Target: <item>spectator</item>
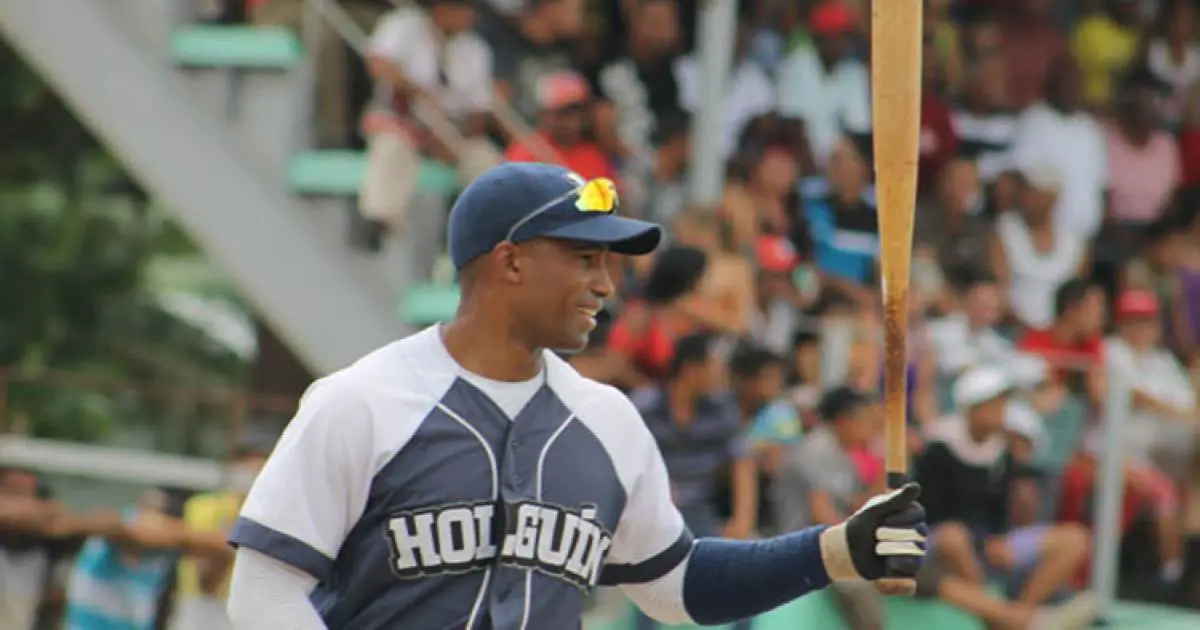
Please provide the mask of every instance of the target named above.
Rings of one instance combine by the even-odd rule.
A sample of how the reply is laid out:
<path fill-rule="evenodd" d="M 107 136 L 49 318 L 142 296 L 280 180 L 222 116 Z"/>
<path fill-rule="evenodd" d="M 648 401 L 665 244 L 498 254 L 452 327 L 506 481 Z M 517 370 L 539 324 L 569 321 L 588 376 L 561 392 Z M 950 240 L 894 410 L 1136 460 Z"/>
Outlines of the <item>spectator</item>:
<path fill-rule="evenodd" d="M 786 448 L 799 440 L 802 432 L 801 422 L 795 406 L 785 395 L 785 376 L 784 363 L 780 357 L 763 348 L 747 343 L 735 351 L 730 359 L 731 383 L 743 417 L 746 421 L 746 438 L 748 446 L 754 454 L 767 478 L 773 478 L 780 466 Z"/>
<path fill-rule="evenodd" d="M 827 179 L 811 179 L 800 183 L 805 217 L 810 229 L 814 246 L 814 260 L 827 286 L 863 304 L 871 304 L 876 298 L 875 291 L 866 287 L 874 280 L 878 253 L 878 221 L 873 190 L 870 185 L 872 147 L 869 135 L 842 136 L 831 156 Z"/>
<path fill-rule="evenodd" d="M 679 22 L 675 2 L 668 0 L 638 0 L 630 10 L 628 48 L 621 57 L 601 68 L 596 77 L 595 92 L 601 99 L 596 108 L 595 126 L 597 141 L 604 150 L 627 162 L 624 170 L 640 173 L 651 172 L 654 162 L 654 149 L 651 141 L 661 120 L 682 108 L 679 83 L 675 64 L 680 42 Z"/>
<path fill-rule="evenodd" d="M 782 62 L 777 76 L 780 115 L 801 119 L 805 123 L 814 158 L 818 166 L 823 167 L 830 161 L 844 129 L 858 134 L 868 131 L 871 125 L 870 114 L 869 76 L 863 63 L 850 55 L 851 38 L 855 27 L 853 14 L 840 2 L 821 2 L 811 12 L 809 21 L 814 43 L 795 48 Z"/>
<path fill-rule="evenodd" d="M 1054 208 L 1063 188 L 1062 178 L 1052 165 L 1025 170 L 1025 183 L 1018 210 L 1004 213 L 997 221 L 995 243 L 992 249 L 992 265 L 1008 290 L 1008 300 L 1018 321 L 1030 329 L 1048 328 L 1054 320 L 1054 295 L 1060 286 L 1089 269 L 1085 240 L 1065 226 L 1053 221 Z"/>
<path fill-rule="evenodd" d="M 941 270 L 950 275 L 952 283 L 960 276 L 968 276 L 990 271 L 988 261 L 988 250 L 993 237 L 991 226 L 982 215 L 983 196 L 975 164 L 969 159 L 958 158 L 949 162 L 942 172 L 935 196 L 929 197 L 921 204 L 915 218 L 914 243 L 917 248 L 930 250 Z"/>
<path fill-rule="evenodd" d="M 664 224 L 671 224 L 685 209 L 688 192 L 686 186 L 687 167 L 691 149 L 691 120 L 687 113 L 680 110 L 660 118 L 652 138 L 654 149 L 653 168 L 640 179 L 628 178 L 622 181 L 624 191 L 633 190 L 633 195 L 624 195 L 631 197 L 637 214 Z"/>
<path fill-rule="evenodd" d="M 983 585 L 989 574 L 1004 577 L 1009 595 L 1028 613 L 1034 613 L 1061 593 L 1088 559 L 1089 541 L 1087 531 L 1076 525 L 1036 524 L 1036 474 L 1012 456 L 1005 433 L 1011 381 L 1003 369 L 985 365 L 964 373 L 955 384 L 954 397 L 957 413 L 940 420 L 930 433 L 931 440 L 915 464 L 915 476 L 922 486 L 922 499 L 931 528 L 931 547 L 939 568 L 974 585 Z M 1055 624 L 1037 620 L 1048 628 L 1082 628 L 1090 625 L 1095 610 L 1088 597 L 1058 609 Z"/>
<path fill-rule="evenodd" d="M 1105 211 L 1105 193 L 1108 187 L 1109 176 L 1105 142 L 1103 130 L 1091 115 L 1080 109 L 1080 72 L 1071 56 L 1064 56 L 1049 66 L 1045 100 L 1028 108 L 1019 118 L 1017 135 L 1013 143 L 1013 157 L 1016 168 L 1026 174 L 1032 169 L 1053 169 L 1061 179 L 1059 193 L 1053 217 L 1056 225 L 1082 239 L 1090 239 L 1099 230 Z"/>
<path fill-rule="evenodd" d="M 1083 102 L 1089 107 L 1099 110 L 1108 107 L 1113 101 L 1113 78 L 1124 74 L 1138 54 L 1141 36 L 1139 30 L 1140 14 L 1137 0 L 1103 0 L 1102 7 L 1082 19 L 1077 25 L 1072 38 L 1071 47 L 1083 73 Z"/>
<path fill-rule="evenodd" d="M 672 247 L 658 256 L 642 291 L 641 300 L 628 304 L 615 322 L 608 339 L 608 350 L 615 361 L 622 363 L 616 383 L 630 389 L 645 386 L 665 378 L 668 373 L 677 340 L 702 328 L 702 324 L 689 311 L 688 305 L 698 302 L 697 292 L 709 261 L 703 250 L 687 247 Z"/>
<path fill-rule="evenodd" d="M 758 509 L 757 465 L 741 437 L 742 426 L 735 400 L 721 389 L 726 378 L 715 350 L 715 338 L 705 334 L 684 336 L 676 343 L 665 383 L 635 392 L 630 396 L 659 445 L 673 488 L 673 498 L 690 530 L 697 536 L 723 536 L 742 539 L 751 537 L 756 530 Z M 727 471 L 730 476 L 732 516 L 723 525 L 716 509 L 715 492 L 719 471 Z M 648 617 L 639 615 L 639 628 L 654 627 Z M 742 622 L 735 627 L 741 630 L 749 627 L 749 622 Z"/>
<path fill-rule="evenodd" d="M 876 420 L 869 415 L 876 409 L 867 395 L 848 387 L 838 387 L 822 397 L 818 413 L 822 422 L 784 455 L 774 490 L 774 510 L 783 531 L 795 531 L 812 525 L 835 524 L 859 508 L 868 496 L 881 490 L 882 479 L 867 481 L 862 478 L 851 453 L 866 448 L 876 429 Z M 879 629 L 884 627 L 883 598 L 871 583 L 838 583 L 831 588 L 837 607 L 851 630 Z"/>
<path fill-rule="evenodd" d="M 1186 266 L 1190 251 L 1196 250 L 1187 227 L 1178 225 L 1179 221 L 1176 216 L 1168 215 L 1146 227 L 1142 234 L 1143 238 L 1141 255 L 1127 265 L 1123 275 L 1123 288 L 1147 289 L 1156 295 L 1161 307 L 1164 345 L 1186 360 L 1192 354 L 1200 326 L 1188 319 L 1192 311 L 1200 313 L 1191 303 L 1195 298 L 1189 296 L 1200 294 L 1200 275 Z"/>
<path fill-rule="evenodd" d="M 703 250 L 708 261 L 698 289 L 699 299 L 685 306 L 691 315 L 711 331 L 734 335 L 742 335 L 748 331 L 754 310 L 755 296 L 754 269 L 750 262 L 736 251 L 735 246 L 716 214 L 705 210 L 695 209 L 683 213 L 676 221 L 675 234 L 678 244 Z"/>
<path fill-rule="evenodd" d="M 925 0 L 924 22 L 929 25 L 927 35 L 928 40 L 926 53 L 932 57 L 936 66 L 940 71 L 938 79 L 939 88 L 942 93 L 952 96 L 958 95 L 962 89 L 964 68 L 961 32 L 951 14 L 953 0 Z"/>
<path fill-rule="evenodd" d="M 572 68 L 567 45 L 577 40 L 583 29 L 583 3 L 579 0 L 524 0 L 514 3 L 510 0 L 494 0 L 480 5 L 478 30 L 491 48 L 497 90 L 523 117 L 534 118 L 545 109 L 541 85 L 545 75 L 561 73 Z M 510 5 L 501 7 L 497 3 Z"/>
<path fill-rule="evenodd" d="M 932 23 L 925 28 L 924 43 L 920 121 L 918 184 L 921 192 L 932 190 L 937 186 L 943 167 L 955 156 L 960 143 L 954 125 L 951 107 L 942 95 L 944 68 L 940 65 L 940 58 L 935 47 L 935 36 Z"/>
<path fill-rule="evenodd" d="M 979 179 L 988 184 L 994 184 L 1009 167 L 1010 157 L 1009 152 L 1016 133 L 1017 116 L 1010 104 L 1007 68 L 1004 57 L 997 52 L 986 52 L 978 55 L 968 63 L 964 90 L 959 106 L 954 113 L 954 127 L 960 143 L 959 155 L 975 161 Z"/>
<path fill-rule="evenodd" d="M 961 308 L 941 319 L 930 323 L 929 337 L 940 375 L 944 378 L 953 378 L 970 368 L 987 364 L 1007 364 L 1015 352 L 1013 345 L 996 330 L 1003 314 L 1003 293 L 994 276 L 983 272 L 968 278 L 962 286 Z"/>
<path fill-rule="evenodd" d="M 460 179 L 465 183 L 499 161 L 497 153 L 485 138 L 492 100 L 492 55 L 485 42 L 472 31 L 475 19 L 474 3 L 468 0 L 429 0 L 427 14 L 418 6 L 406 6 L 395 9 L 381 20 L 371 38 L 366 59 L 369 71 L 377 83 L 376 98 L 362 122 L 368 139 L 367 165 L 360 194 L 361 211 L 377 228 L 402 227 L 407 209 L 418 183 L 421 154 L 432 154 L 435 158 L 457 165 Z M 466 138 L 466 143 L 454 148 L 442 145 L 421 122 L 418 111 L 428 116 L 443 116 L 458 126 Z"/>
<path fill-rule="evenodd" d="M 1161 12 L 1155 36 L 1151 38 L 1147 46 L 1145 63 L 1150 73 L 1169 87 L 1169 97 L 1159 104 L 1160 118 L 1172 129 L 1177 129 L 1182 121 L 1189 89 L 1200 80 L 1200 44 L 1196 43 L 1194 35 L 1196 15 L 1194 4 L 1187 2 L 1169 2 Z"/>
<path fill-rule="evenodd" d="M 314 47 L 316 107 L 315 115 L 317 143 L 323 147 L 344 147 L 350 142 L 356 113 L 351 108 L 352 83 L 347 68 L 351 66 L 352 53 L 336 30 L 318 17 L 315 38 L 305 40 L 305 45 Z M 305 12 L 313 10 L 308 0 L 250 0 L 247 4 L 248 17 L 253 24 L 261 26 L 283 26 L 299 34 L 304 32 Z M 391 7 L 391 2 L 376 0 L 337 0 L 335 4 L 360 28 L 370 30 Z"/>
<path fill-rule="evenodd" d="M 1022 388 L 1022 401 L 1038 415 L 1044 432 L 1044 443 L 1035 451 L 1029 464 L 1039 473 L 1039 493 L 1041 497 L 1039 516 L 1046 521 L 1058 518 L 1063 474 L 1080 446 L 1088 411 L 1078 396 L 1072 394 L 1061 379 L 1052 378 L 1053 371 L 1043 358 L 1028 354 L 1020 354 L 1008 363 L 1013 380 Z"/>
<path fill-rule="evenodd" d="M 1080 384 L 1075 390 L 1086 394 L 1091 402 L 1098 406 L 1103 399 L 1104 381 L 1103 343 L 1101 333 L 1104 322 L 1104 295 L 1098 288 L 1081 279 L 1074 279 L 1063 284 L 1055 293 L 1053 305 L 1054 319 L 1050 327 L 1038 330 L 1028 330 L 1017 343 L 1018 350 L 1043 357 L 1054 369 L 1053 378 L 1073 385 Z M 1072 374 L 1084 376 L 1082 383 L 1071 378 Z"/>
<path fill-rule="evenodd" d="M 724 106 L 725 119 L 720 130 L 722 140 L 720 150 L 723 157 L 728 158 L 737 149 L 738 140 L 746 126 L 757 117 L 768 114 L 773 110 L 776 100 L 774 85 L 761 67 L 749 57 L 750 33 L 748 24 L 743 22 L 737 26 L 737 36 L 732 72 L 728 79 L 727 89 L 723 93 L 727 96 Z M 680 58 L 675 69 L 679 85 L 681 106 L 694 116 L 702 101 L 704 85 L 703 70 L 694 53 Z"/>
<path fill-rule="evenodd" d="M 1015 0 L 1006 7 L 1007 14 L 1002 26 L 1001 46 L 1009 69 L 1009 81 L 1013 107 L 1022 110 L 1041 100 L 1053 67 L 1067 50 L 1066 41 L 1053 22 L 1050 11 L 1052 4 L 1050 0 Z"/>
<path fill-rule="evenodd" d="M 1111 190 L 1111 217 L 1124 228 L 1142 228 L 1162 215 L 1169 206 L 1172 196 L 1182 177 L 1178 144 L 1168 133 L 1159 129 L 1156 105 L 1160 96 L 1166 94 L 1169 88 L 1147 71 L 1139 70 L 1128 76 L 1122 84 L 1116 107 L 1116 120 L 1106 128 L 1108 168 Z"/>
<path fill-rule="evenodd" d="M 821 337 L 816 333 L 801 329 L 793 337 L 790 354 L 791 360 L 788 382 L 789 387 L 788 396 L 800 414 L 803 427 L 807 429 L 816 425 L 816 410 L 821 394 Z"/>
<path fill-rule="evenodd" d="M 563 165 L 587 179 L 603 177 L 616 181 L 617 177 L 609 159 L 597 145 L 585 136 L 586 116 L 591 98 L 590 89 L 583 77 L 573 72 L 566 71 L 554 73 L 543 74 L 537 84 L 538 120 L 537 141 L 526 143 L 515 142 L 508 147 L 505 157 L 508 161 L 541 162 L 539 148 L 544 147 L 549 149 L 552 157 Z"/>
<path fill-rule="evenodd" d="M 1160 346 L 1161 324 L 1158 301 L 1151 292 L 1131 289 L 1123 293 L 1117 302 L 1118 335 L 1105 343 L 1105 359 L 1110 371 L 1119 371 L 1133 389 L 1133 413 L 1124 443 L 1130 464 L 1130 482 L 1136 491 L 1149 495 L 1155 508 L 1160 557 L 1163 564 L 1162 578 L 1168 582 L 1176 582 L 1182 574 L 1182 533 L 1176 480 L 1181 480 L 1186 474 L 1197 437 L 1195 419 L 1197 408 L 1196 394 L 1186 371 L 1171 354 Z"/>
<path fill-rule="evenodd" d="M 791 348 L 793 332 L 800 327 L 803 316 L 802 309 L 806 304 L 806 297 L 793 282 L 793 276 L 799 264 L 799 259 L 794 247 L 785 237 L 774 235 L 761 235 L 754 246 L 758 270 L 757 272 L 755 308 L 752 314 L 749 336 L 755 341 L 771 351 L 784 356 Z"/>
<path fill-rule="evenodd" d="M 69 630 L 92 630 L 98 628 L 117 630 L 152 630 L 155 626 L 160 597 L 168 586 L 171 572 L 178 557 L 174 542 L 175 523 L 168 513 L 169 497 L 162 491 L 149 491 L 143 495 L 137 505 L 124 511 L 124 525 L 104 536 L 96 535 L 88 538 L 77 559 L 69 584 L 65 628 Z"/>
<path fill-rule="evenodd" d="M 0 627 L 22 630 L 32 630 L 35 626 L 40 608 L 55 576 L 54 567 L 58 550 L 47 533 L 62 515 L 61 507 L 50 502 L 35 473 L 25 469 L 3 468 L 0 472 Z"/>
<path fill-rule="evenodd" d="M 277 436 L 271 431 L 253 428 L 244 432 L 229 463 L 226 491 L 198 494 L 188 499 L 183 508 L 183 525 L 189 532 L 191 554 L 179 561 L 176 608 L 171 630 L 232 630 L 232 623 L 224 610 L 233 555 L 225 540 L 237 518 L 246 494 L 274 446 Z"/>
<path fill-rule="evenodd" d="M 44 621 L 65 596 L 66 572 L 63 566 L 70 563 L 78 541 L 89 536 L 124 535 L 119 515 L 103 510 L 82 514 L 73 514 L 63 506 L 51 500 L 50 490 L 42 484 L 36 472 L 15 468 L 2 468 L 0 472 L 0 627 L 20 630 L 40 627 L 39 616 Z"/>

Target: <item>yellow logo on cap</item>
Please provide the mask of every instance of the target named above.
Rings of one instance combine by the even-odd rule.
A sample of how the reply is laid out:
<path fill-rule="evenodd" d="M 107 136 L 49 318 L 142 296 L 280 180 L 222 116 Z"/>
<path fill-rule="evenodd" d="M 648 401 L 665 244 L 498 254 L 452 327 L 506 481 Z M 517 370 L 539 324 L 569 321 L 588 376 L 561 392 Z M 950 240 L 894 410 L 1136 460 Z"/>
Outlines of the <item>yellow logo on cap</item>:
<path fill-rule="evenodd" d="M 608 178 L 596 178 L 585 183 L 578 189 L 578 198 L 575 205 L 580 212 L 595 212 L 610 213 L 615 210 L 619 202 L 615 184 Z"/>

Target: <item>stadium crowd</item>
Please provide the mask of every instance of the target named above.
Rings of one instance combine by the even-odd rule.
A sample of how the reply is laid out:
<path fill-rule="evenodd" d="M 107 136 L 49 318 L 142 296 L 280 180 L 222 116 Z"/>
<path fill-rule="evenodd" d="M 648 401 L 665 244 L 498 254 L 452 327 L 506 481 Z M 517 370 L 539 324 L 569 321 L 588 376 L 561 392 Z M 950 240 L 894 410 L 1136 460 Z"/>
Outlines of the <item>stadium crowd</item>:
<path fill-rule="evenodd" d="M 329 30 L 318 45 L 318 133 L 323 145 L 365 147 L 369 164 L 359 201 L 376 241 L 404 228 L 422 157 L 456 165 L 464 181 L 500 159 L 558 161 L 586 177 L 616 180 L 624 212 L 665 223 L 672 242 L 652 258 L 614 262 L 618 288 L 585 352 L 569 358 L 582 373 L 628 391 L 662 448 L 680 509 L 695 534 L 744 538 L 842 520 L 882 486 L 881 344 L 869 78 L 869 0 L 750 0 L 739 2 L 735 64 L 726 89 L 719 147 L 728 164 L 721 202 L 706 207 L 689 201 L 687 183 L 693 115 L 702 104 L 694 0 L 425 0 L 416 4 L 346 0 L 336 3 L 372 34 L 365 59 L 357 59 Z M 1200 378 L 1200 55 L 1196 3 L 1189 0 L 928 0 L 926 17 L 918 204 L 910 302 L 909 445 L 931 525 L 933 555 L 920 579 L 919 595 L 948 602 L 1001 629 L 1076 628 L 1092 621 L 1088 592 L 1094 483 L 1102 456 L 1125 461 L 1123 590 L 1138 597 L 1200 608 L 1200 466 L 1196 391 Z M 0 479 L 0 628 L 54 628 L 49 619 L 65 611 L 66 628 L 87 630 L 87 615 L 118 615 L 133 630 L 174 618 L 216 629 L 228 554 L 220 534 L 236 512 L 239 494 L 269 447 L 251 438 L 234 458 L 244 472 L 226 493 L 198 495 L 171 516 L 158 492 L 123 513 L 73 515 L 40 495 L 35 473 L 10 469 Z M 884 628 L 881 595 L 865 585 L 835 590 L 850 629 Z M 1103 453 L 1111 378 L 1132 388 L 1123 453 Z M 308 0 L 256 0 L 234 11 L 253 23 L 299 26 Z M 513 135 L 490 116 L 495 97 L 535 124 L 534 136 Z M 428 110 L 456 125 L 465 142 L 448 145 L 427 127 Z"/>

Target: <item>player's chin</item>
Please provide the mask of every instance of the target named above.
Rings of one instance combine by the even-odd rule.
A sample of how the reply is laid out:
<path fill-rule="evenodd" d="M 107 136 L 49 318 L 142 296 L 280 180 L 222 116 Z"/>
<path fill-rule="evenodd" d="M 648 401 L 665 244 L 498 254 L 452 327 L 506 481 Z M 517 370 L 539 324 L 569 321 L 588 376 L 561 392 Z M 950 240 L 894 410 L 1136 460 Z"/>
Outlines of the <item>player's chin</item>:
<path fill-rule="evenodd" d="M 563 333 L 554 345 L 553 349 L 561 353 L 570 354 L 574 354 L 585 350 L 588 344 L 589 337 L 592 327 L 588 327 L 584 331 L 576 327 L 573 330 L 565 331 Z"/>

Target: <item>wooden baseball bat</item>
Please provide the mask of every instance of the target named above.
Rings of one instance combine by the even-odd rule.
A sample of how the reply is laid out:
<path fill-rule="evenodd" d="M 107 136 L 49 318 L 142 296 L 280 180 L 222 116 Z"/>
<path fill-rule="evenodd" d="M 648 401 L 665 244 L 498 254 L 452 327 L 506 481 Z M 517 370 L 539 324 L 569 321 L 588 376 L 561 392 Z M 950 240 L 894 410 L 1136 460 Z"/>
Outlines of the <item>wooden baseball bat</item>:
<path fill-rule="evenodd" d="M 907 340 L 910 275 L 919 147 L 923 0 L 873 0 L 871 18 L 872 41 L 871 68 L 874 151 L 879 223 L 885 354 L 884 396 L 887 482 L 890 488 L 900 487 L 907 479 L 909 469 L 906 439 L 907 393 Z"/>

